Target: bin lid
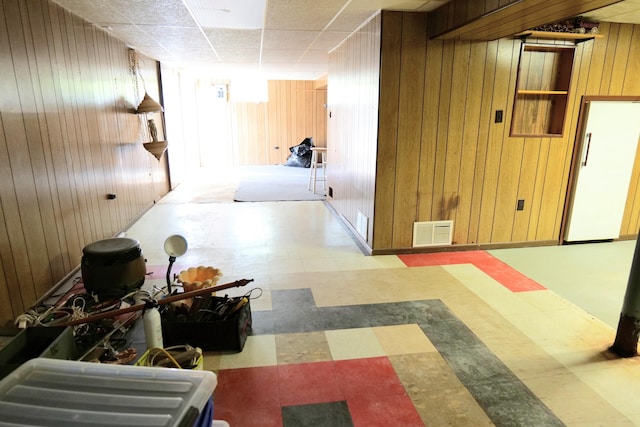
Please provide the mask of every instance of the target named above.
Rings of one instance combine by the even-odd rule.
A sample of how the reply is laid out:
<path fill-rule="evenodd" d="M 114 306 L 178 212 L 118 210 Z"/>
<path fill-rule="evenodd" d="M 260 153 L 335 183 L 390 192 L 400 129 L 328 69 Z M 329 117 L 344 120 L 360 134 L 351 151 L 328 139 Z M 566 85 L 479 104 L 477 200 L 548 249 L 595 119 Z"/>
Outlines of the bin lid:
<path fill-rule="evenodd" d="M 0 382 L 0 424 L 52 426 L 82 426 L 86 427 L 101 426 L 179 426 L 187 418 L 192 418 L 195 409 L 199 414 L 208 403 L 217 384 L 217 377 L 213 372 L 123 365 L 114 365 L 52 359 L 38 358 L 26 362 Z"/>

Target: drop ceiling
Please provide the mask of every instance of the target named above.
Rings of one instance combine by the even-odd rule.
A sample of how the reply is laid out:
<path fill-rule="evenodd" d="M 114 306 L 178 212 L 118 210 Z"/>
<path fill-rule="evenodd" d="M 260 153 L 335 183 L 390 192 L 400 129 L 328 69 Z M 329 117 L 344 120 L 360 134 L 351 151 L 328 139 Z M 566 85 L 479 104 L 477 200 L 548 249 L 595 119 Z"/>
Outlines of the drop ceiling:
<path fill-rule="evenodd" d="M 219 78 L 260 75 L 262 79 L 314 80 L 327 74 L 329 53 L 380 10 L 432 11 L 450 0 L 180 0 L 52 0 L 57 4 L 119 38 L 133 48 L 170 67 L 187 69 Z M 640 23 L 640 0 L 626 0 L 584 16 L 600 21 Z"/>

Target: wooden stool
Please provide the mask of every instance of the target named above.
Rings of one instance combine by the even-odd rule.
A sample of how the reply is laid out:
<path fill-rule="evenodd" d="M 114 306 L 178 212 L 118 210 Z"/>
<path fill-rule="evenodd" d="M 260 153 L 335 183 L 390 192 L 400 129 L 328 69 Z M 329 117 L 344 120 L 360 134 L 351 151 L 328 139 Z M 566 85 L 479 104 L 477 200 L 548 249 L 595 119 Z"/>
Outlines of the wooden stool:
<path fill-rule="evenodd" d="M 325 170 L 326 166 L 326 156 L 327 148 L 323 147 L 311 147 L 312 153 L 311 159 L 309 181 L 308 186 L 308 190 L 316 194 L 316 186 L 317 182 L 322 182 L 322 189 L 326 190 L 325 186 L 326 178 Z M 318 169 L 321 169 L 321 173 L 318 177 Z M 320 159 L 317 158 L 319 154 Z"/>

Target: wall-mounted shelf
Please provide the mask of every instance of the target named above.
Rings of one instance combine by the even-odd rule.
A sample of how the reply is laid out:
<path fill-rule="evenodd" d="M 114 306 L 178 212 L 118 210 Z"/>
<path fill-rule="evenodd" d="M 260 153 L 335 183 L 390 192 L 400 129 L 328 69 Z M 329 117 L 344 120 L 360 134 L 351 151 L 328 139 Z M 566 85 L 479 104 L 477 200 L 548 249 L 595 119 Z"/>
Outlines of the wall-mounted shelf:
<path fill-rule="evenodd" d="M 514 37 L 525 40 L 530 37 L 534 38 L 552 40 L 572 40 L 577 43 L 597 38 L 603 38 L 603 35 L 595 33 L 577 33 L 563 32 L 541 31 L 529 30 L 514 34 Z"/>
<path fill-rule="evenodd" d="M 527 137 L 531 136 L 552 137 L 560 137 L 563 133 L 565 116 L 569 93 L 575 45 L 554 45 L 534 43 L 523 43 L 520 57 L 511 126 L 511 136 Z"/>

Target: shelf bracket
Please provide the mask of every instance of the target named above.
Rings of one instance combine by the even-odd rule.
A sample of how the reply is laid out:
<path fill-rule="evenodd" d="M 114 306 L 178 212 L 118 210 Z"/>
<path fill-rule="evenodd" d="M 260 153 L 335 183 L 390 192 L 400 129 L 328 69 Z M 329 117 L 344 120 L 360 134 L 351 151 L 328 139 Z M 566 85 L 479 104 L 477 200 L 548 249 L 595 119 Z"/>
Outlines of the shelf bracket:
<path fill-rule="evenodd" d="M 591 38 L 577 39 L 575 41 L 575 45 L 577 45 L 584 42 L 593 40 L 596 38 L 594 37 L 589 37 Z"/>

